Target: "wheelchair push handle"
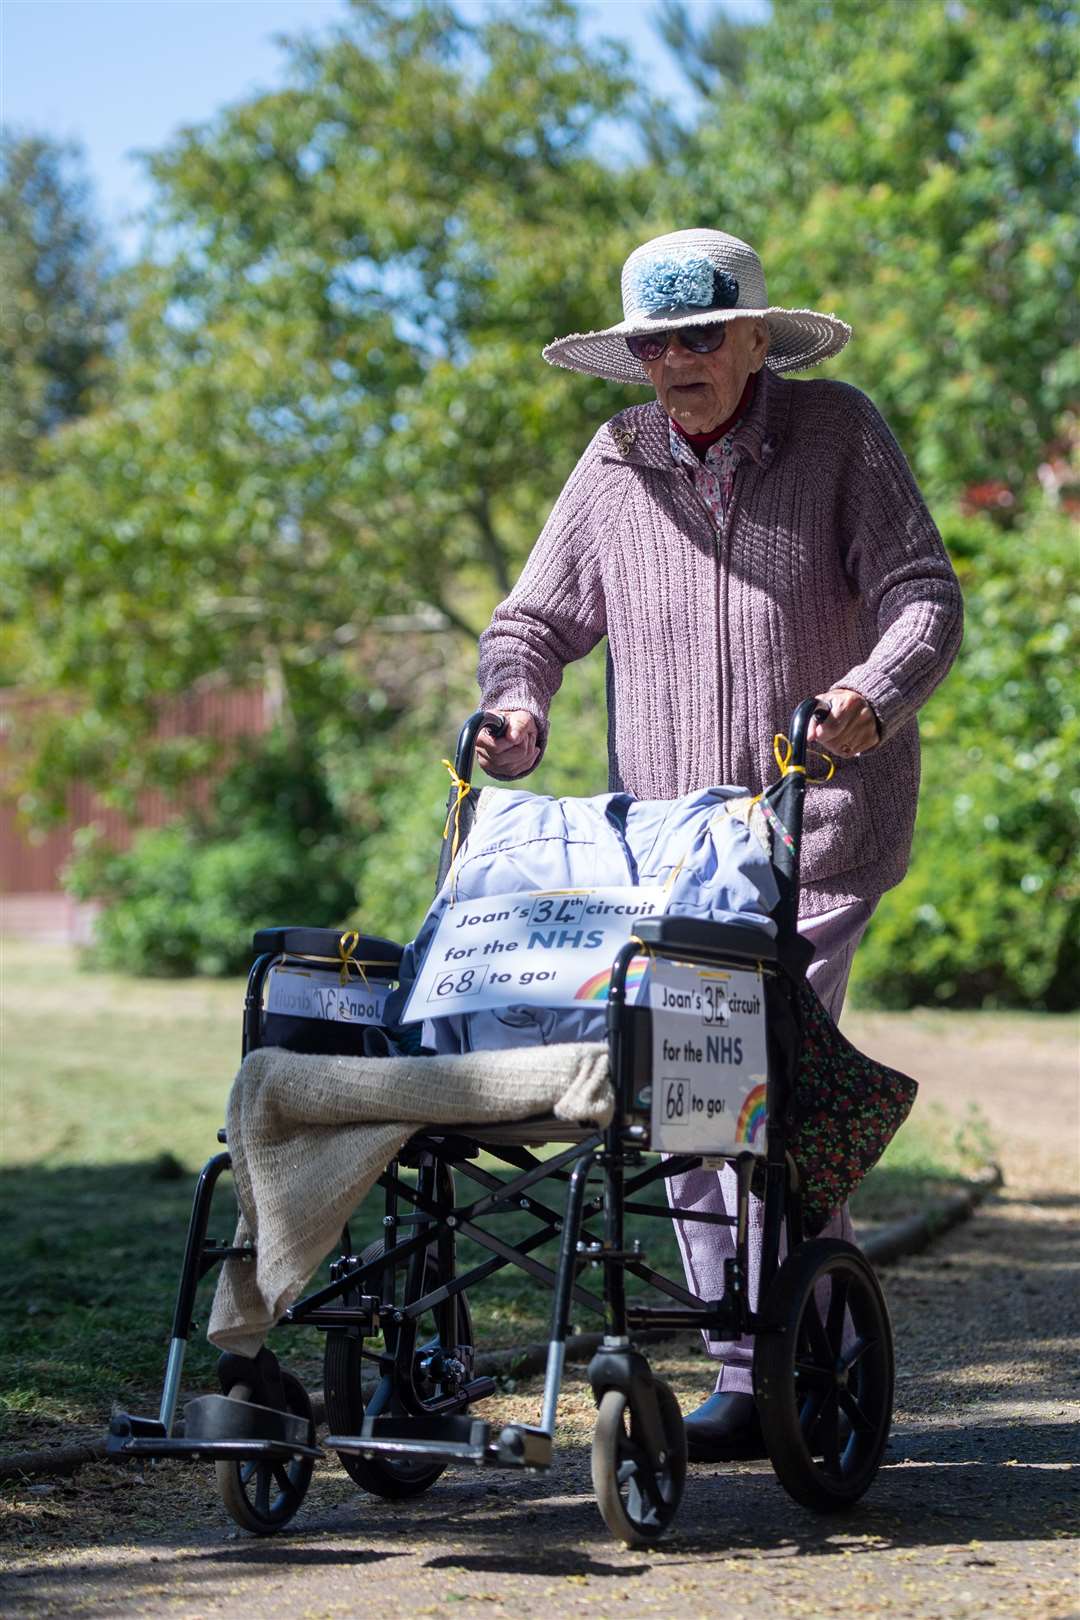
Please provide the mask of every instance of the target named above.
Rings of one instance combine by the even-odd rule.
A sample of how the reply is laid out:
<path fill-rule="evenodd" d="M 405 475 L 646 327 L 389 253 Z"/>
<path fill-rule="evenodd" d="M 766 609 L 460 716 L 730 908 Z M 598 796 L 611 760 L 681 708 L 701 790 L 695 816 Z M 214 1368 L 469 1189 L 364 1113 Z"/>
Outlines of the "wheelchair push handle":
<path fill-rule="evenodd" d="M 477 711 L 468 718 L 460 731 L 456 746 L 455 771 L 463 781 L 470 781 L 474 762 L 475 742 L 481 730 L 488 729 L 496 739 L 505 733 L 507 722 L 504 716 L 490 711 Z M 808 730 L 811 719 L 827 719 L 831 711 L 814 697 L 801 702 L 794 712 L 789 729 L 789 737 L 792 748 L 791 763 L 805 767 Z"/>
<path fill-rule="evenodd" d="M 781 897 L 776 916 L 782 940 L 792 940 L 797 930 L 800 858 L 804 801 L 808 777 L 806 771 L 810 720 L 827 718 L 830 711 L 815 697 L 802 700 L 793 713 L 788 732 L 790 751 L 780 776 L 765 792 L 787 833 L 787 838 L 777 840 L 774 846 L 773 863 L 780 885 Z"/>
<path fill-rule="evenodd" d="M 451 787 L 447 803 L 446 831 L 441 847 L 436 878 L 436 894 L 441 887 L 451 866 L 454 852 L 471 829 L 475 814 L 475 790 L 470 789 L 463 799 L 464 785 L 471 785 L 476 740 L 481 730 L 487 729 L 496 737 L 502 736 L 508 722 L 503 716 L 489 711 L 477 711 L 468 718 L 459 733 L 454 758 L 455 781 Z"/>
<path fill-rule="evenodd" d="M 830 717 L 831 711 L 816 698 L 809 698 L 802 701 L 794 711 L 789 730 L 789 738 L 791 745 L 791 764 L 805 768 L 809 725 L 812 719 L 824 720 Z"/>

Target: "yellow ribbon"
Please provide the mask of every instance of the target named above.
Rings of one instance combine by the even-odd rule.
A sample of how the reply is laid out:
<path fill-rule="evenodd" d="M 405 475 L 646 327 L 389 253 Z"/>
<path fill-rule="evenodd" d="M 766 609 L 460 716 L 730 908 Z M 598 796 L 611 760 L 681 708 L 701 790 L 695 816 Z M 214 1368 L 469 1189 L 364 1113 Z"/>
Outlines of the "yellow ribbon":
<path fill-rule="evenodd" d="M 452 821 L 454 828 L 451 856 L 451 863 L 456 859 L 460 842 L 460 820 L 461 806 L 471 791 L 471 784 L 459 776 L 450 760 L 444 759 L 440 762 L 446 767 L 450 775 L 452 786 L 456 791 L 456 798 L 449 807 L 443 833 L 444 842 L 450 835 Z"/>
<path fill-rule="evenodd" d="M 348 982 L 350 966 L 355 968 L 367 989 L 368 983 L 361 962 L 354 957 L 354 953 L 360 941 L 360 934 L 356 931 L 348 931 L 340 936 L 339 942 L 340 970 L 340 983 L 343 987 Z"/>
<path fill-rule="evenodd" d="M 806 767 L 792 762 L 793 747 L 789 738 L 784 733 L 777 733 L 774 738 L 773 750 L 776 763 L 782 778 L 790 774 L 802 774 L 807 777 L 808 783 L 823 783 L 830 780 L 835 770 L 834 762 L 829 756 L 812 749 L 808 751 L 815 757 L 824 760 L 829 768 L 825 774 L 814 777 L 808 775 Z M 764 795 L 758 794 L 754 803 Z"/>
<path fill-rule="evenodd" d="M 782 778 L 789 774 L 802 774 L 807 777 L 807 783 L 824 783 L 830 780 L 835 770 L 835 763 L 830 757 L 816 750 L 809 750 L 816 758 L 823 759 L 829 768 L 823 776 L 809 777 L 805 766 L 792 763 L 793 746 L 786 734 L 778 733 L 774 736 L 773 752 L 775 760 Z M 769 789 L 767 787 L 753 797 L 751 803 L 756 804 L 764 800 Z"/>
<path fill-rule="evenodd" d="M 786 734 L 779 733 L 774 736 L 774 757 L 782 778 L 791 773 L 807 775 L 806 767 L 792 763 L 793 746 Z M 823 759 L 828 767 L 827 774 L 815 777 L 808 777 L 808 781 L 823 782 L 830 780 L 835 770 L 835 763 L 830 757 L 815 750 L 809 750 L 816 758 Z"/>

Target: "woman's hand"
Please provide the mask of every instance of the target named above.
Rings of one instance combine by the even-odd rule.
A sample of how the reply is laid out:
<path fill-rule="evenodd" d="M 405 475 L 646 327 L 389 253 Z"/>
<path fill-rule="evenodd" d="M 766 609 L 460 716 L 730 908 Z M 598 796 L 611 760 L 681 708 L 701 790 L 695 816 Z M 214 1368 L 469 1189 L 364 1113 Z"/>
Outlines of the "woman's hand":
<path fill-rule="evenodd" d="M 827 693 L 817 695 L 816 701 L 822 707 L 830 710 L 828 719 L 812 719 L 808 729 L 808 740 L 812 743 L 819 743 L 829 751 L 841 757 L 855 757 L 876 747 L 880 739 L 878 721 L 870 704 L 856 691 L 844 688 L 832 688 Z"/>
<path fill-rule="evenodd" d="M 526 774 L 536 764 L 540 753 L 537 724 L 533 715 L 527 711 L 512 711 L 494 710 L 505 717 L 507 724 L 502 736 L 495 739 L 487 729 L 480 730 L 475 743 L 475 762 L 489 775 L 504 779 L 511 779 Z"/>

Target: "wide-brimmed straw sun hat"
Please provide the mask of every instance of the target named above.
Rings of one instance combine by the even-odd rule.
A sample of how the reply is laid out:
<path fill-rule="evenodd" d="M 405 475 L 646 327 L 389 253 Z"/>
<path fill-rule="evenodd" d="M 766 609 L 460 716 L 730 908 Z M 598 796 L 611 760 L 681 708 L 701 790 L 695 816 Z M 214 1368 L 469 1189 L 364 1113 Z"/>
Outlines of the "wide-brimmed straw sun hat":
<path fill-rule="evenodd" d="M 851 327 L 837 317 L 805 309 L 790 309 L 769 305 L 763 269 L 757 253 L 745 242 L 722 231 L 697 229 L 674 232 L 652 239 L 632 251 L 622 270 L 623 321 L 605 330 L 567 336 L 548 344 L 542 352 L 548 362 L 617 382 L 649 384 L 641 362 L 629 352 L 626 336 L 753 317 L 765 320 L 771 334 L 767 365 L 778 372 L 808 368 L 840 352 L 851 336 Z"/>

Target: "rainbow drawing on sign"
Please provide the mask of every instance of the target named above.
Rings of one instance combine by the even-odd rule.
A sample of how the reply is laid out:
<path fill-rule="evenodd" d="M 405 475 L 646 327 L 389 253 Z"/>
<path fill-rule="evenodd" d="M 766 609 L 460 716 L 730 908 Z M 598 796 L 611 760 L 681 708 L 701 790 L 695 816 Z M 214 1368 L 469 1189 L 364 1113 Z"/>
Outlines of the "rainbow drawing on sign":
<path fill-rule="evenodd" d="M 760 1139 L 763 1147 L 766 1118 L 766 1085 L 760 1082 L 745 1096 L 738 1118 L 734 1139 L 739 1143 L 754 1146 L 758 1145 Z"/>
<path fill-rule="evenodd" d="M 574 999 L 583 1001 L 604 1002 L 608 1000 L 611 972 L 608 968 L 589 977 L 576 991 Z M 643 979 L 648 965 L 648 959 L 644 957 L 633 958 L 627 971 L 625 983 L 627 992 L 636 991 Z"/>

